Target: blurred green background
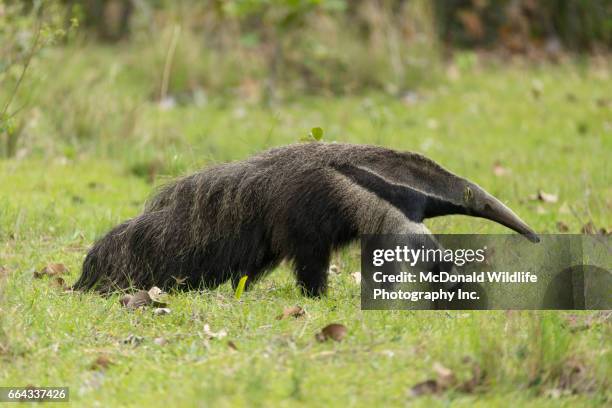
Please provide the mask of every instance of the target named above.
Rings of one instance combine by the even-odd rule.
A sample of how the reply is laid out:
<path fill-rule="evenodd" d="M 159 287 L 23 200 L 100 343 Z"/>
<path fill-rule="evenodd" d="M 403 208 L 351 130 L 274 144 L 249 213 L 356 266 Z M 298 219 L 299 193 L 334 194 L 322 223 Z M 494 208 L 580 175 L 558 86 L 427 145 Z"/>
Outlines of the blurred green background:
<path fill-rule="evenodd" d="M 149 115 L 164 116 L 148 109 L 156 105 L 163 112 L 183 109 L 205 110 L 214 106 L 228 111 L 227 105 L 238 106 L 237 117 L 249 107 L 275 109 L 312 96 L 345 97 L 377 94 L 408 104 L 419 102 L 421 94 L 467 74 L 478 74 L 484 66 L 526 65 L 537 66 L 573 64 L 580 72 L 591 66 L 606 71 L 612 36 L 612 2 L 604 0 L 581 1 L 567 0 L 463 0 L 441 1 L 413 0 L 317 0 L 169 1 L 157 0 L 11 1 L 0 1 L 0 153 L 3 157 L 34 154 L 74 156 L 87 151 L 114 157 L 133 143 L 142 148 L 184 149 L 179 145 L 190 129 L 180 129 L 162 117 L 151 121 Z M 160 158 L 142 151 L 143 161 L 157 160 L 167 167 L 169 156 L 159 151 Z M 198 130 L 202 135 L 195 148 L 214 136 L 205 127 Z M 325 124 L 313 123 L 295 127 L 296 137 L 307 128 Z M 209 145 L 197 154 L 219 157 Z M 256 148 L 269 144 L 261 133 Z M 237 146 L 246 131 L 234 132 Z"/>

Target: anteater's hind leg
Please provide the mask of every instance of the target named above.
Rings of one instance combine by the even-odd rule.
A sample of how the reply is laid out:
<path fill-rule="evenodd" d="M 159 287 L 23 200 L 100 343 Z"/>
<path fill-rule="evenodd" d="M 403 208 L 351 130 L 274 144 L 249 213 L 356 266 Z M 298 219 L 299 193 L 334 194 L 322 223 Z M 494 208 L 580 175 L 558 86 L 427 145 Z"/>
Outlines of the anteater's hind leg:
<path fill-rule="evenodd" d="M 245 291 L 250 289 L 254 283 L 263 277 L 279 263 L 279 257 L 274 255 L 274 254 L 268 247 L 263 251 L 252 255 L 252 257 L 246 261 L 244 265 L 237 266 L 237 271 L 233 273 L 231 279 L 232 285 L 234 292 L 237 288 L 240 280 L 244 275 L 248 277 L 245 284 Z"/>

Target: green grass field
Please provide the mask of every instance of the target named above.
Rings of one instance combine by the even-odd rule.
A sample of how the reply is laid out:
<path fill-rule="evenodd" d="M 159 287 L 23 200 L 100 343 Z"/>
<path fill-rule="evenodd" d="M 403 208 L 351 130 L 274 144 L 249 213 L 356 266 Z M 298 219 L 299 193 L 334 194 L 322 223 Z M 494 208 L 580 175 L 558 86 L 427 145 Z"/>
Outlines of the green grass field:
<path fill-rule="evenodd" d="M 612 82 L 608 72 L 577 65 L 510 68 L 495 66 L 462 71 L 460 77 L 420 91 L 409 101 L 378 94 L 343 98 L 305 97 L 270 108 L 213 100 L 201 106 L 187 104 L 164 110 L 136 88 L 130 88 L 130 66 L 109 66 L 73 55 L 71 75 L 81 75 L 85 83 L 70 89 L 60 71 L 50 74 L 32 103 L 41 103 L 35 122 L 29 124 L 30 150 L 0 162 L 0 356 L 0 386 L 69 386 L 71 403 L 96 406 L 369 406 L 609 406 L 611 327 L 609 315 L 592 312 L 442 312 L 360 311 L 360 288 L 350 275 L 359 269 L 359 247 L 347 248 L 333 258 L 341 273 L 331 275 L 329 295 L 320 301 L 301 297 L 285 264 L 236 301 L 228 284 L 212 292 L 170 293 L 170 315 L 155 316 L 151 309 L 129 311 L 120 305 L 119 298 L 61 292 L 47 279 L 33 279 L 33 272 L 52 262 L 68 266 L 67 284 L 76 280 L 85 254 L 94 239 L 122 220 L 137 214 L 156 183 L 214 162 L 241 159 L 265 148 L 296 142 L 316 125 L 325 128 L 325 140 L 376 144 L 420 152 L 481 185 L 510 206 L 539 233 L 558 232 L 558 221 L 577 234 L 589 220 L 602 229 L 612 226 L 612 190 L 610 160 L 612 149 Z M 474 365 L 484 373 L 473 391 L 465 392 L 453 388 L 434 396 L 411 397 L 411 386 L 436 376 L 436 362 L 451 370 L 462 381 L 469 379 Z M 489 221 L 449 216 L 427 224 L 433 232 L 508 232 Z M 343 342 L 317 343 L 313 335 L 328 323 L 343 323 L 349 331 Z M 285 307 L 302 305 L 306 316 L 276 320 Z M 539 190 L 558 196 L 556 204 L 529 200 Z M 203 325 L 214 331 L 226 330 L 227 337 L 209 339 Z M 107 367 L 91 366 L 102 356 L 110 362 Z M 43 98 L 65 92 L 66 99 Z M 88 86 L 88 98 L 78 86 Z"/>

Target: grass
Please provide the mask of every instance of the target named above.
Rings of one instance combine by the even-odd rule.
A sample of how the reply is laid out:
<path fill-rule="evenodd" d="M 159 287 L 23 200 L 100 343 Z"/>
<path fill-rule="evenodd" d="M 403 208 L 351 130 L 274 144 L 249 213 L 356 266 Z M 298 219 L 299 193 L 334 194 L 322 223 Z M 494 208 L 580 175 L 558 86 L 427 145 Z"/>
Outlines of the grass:
<path fill-rule="evenodd" d="M 83 257 L 92 241 L 118 222 L 138 213 L 156 183 L 213 162 L 240 159 L 264 148 L 294 142 L 316 125 L 325 128 L 325 140 L 378 144 L 421 152 L 496 194 L 539 232 L 556 232 L 559 220 L 575 233 L 590 219 L 599 227 L 611 227 L 612 189 L 609 155 L 612 150 L 611 80 L 608 73 L 587 67 L 570 66 L 461 68 L 459 78 L 445 80 L 434 88 L 419 90 L 414 103 L 379 94 L 340 98 L 303 97 L 272 108 L 214 99 L 203 105 L 186 104 L 164 111 L 130 83 L 131 67 L 118 64 L 111 68 L 83 58 L 75 69 L 92 83 L 86 100 L 78 89 L 67 93 L 66 100 L 55 106 L 52 95 L 70 87 L 66 74 L 43 82 L 33 103 L 40 103 L 36 123 L 29 123 L 25 157 L 0 161 L 0 265 L 5 267 L 0 304 L 0 386 L 70 386 L 72 403 L 101 406 L 242 406 L 347 405 L 484 406 L 603 406 L 610 403 L 610 324 L 595 313 L 537 312 L 440 312 L 360 311 L 359 287 L 349 274 L 360 269 L 358 247 L 347 248 L 333 258 L 341 273 L 331 276 L 329 296 L 319 301 L 299 296 L 286 264 L 237 300 L 228 284 L 210 292 L 169 294 L 170 315 L 155 316 L 150 309 L 131 312 L 120 306 L 118 296 L 104 298 L 91 294 L 64 294 L 47 279 L 34 280 L 31 273 L 54 261 L 69 266 L 68 283 L 77 279 Z M 486 373 L 482 382 L 471 394 L 454 390 L 413 399 L 409 391 L 414 384 L 435 376 L 434 363 L 439 362 L 464 380 L 471 376 L 467 356 Z M 482 220 L 451 216 L 428 224 L 434 232 L 507 232 L 504 228 Z M 332 321 L 346 325 L 349 334 L 342 343 L 316 343 L 313 334 Z M 308 312 L 304 317 L 275 320 L 284 308 L 298 304 Z M 559 196 L 558 203 L 540 203 L 527 198 L 541 189 Z M 213 331 L 227 330 L 226 339 L 208 339 L 203 328 L 207 323 Z M 104 355 L 112 362 L 107 368 L 91 369 L 94 361 Z M 143 337 L 141 344 L 123 343 L 131 335 Z M 590 323 L 578 331 L 570 322 L 576 320 Z M 496 164 L 507 171 L 501 176 L 493 172 Z M 168 340 L 163 346 L 153 342 L 156 337 Z"/>

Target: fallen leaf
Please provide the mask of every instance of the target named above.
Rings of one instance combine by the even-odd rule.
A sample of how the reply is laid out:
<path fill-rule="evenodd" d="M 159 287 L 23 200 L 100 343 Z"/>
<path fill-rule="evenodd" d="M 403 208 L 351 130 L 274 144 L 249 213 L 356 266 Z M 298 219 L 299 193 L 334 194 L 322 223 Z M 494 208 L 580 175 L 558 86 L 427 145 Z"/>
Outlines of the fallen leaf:
<path fill-rule="evenodd" d="M 176 285 L 180 285 L 179 286 L 186 282 L 189 279 L 186 277 L 178 277 L 172 276 L 172 277 L 175 281 Z"/>
<path fill-rule="evenodd" d="M 53 286 L 63 291 L 70 291 L 71 289 L 70 287 L 66 285 L 65 281 L 62 277 L 56 276 L 53 280 L 52 282 Z"/>
<path fill-rule="evenodd" d="M 110 366 L 114 364 L 108 356 L 104 355 L 101 355 L 96 358 L 96 360 L 90 365 L 90 369 L 95 370 L 104 370 L 108 368 Z"/>
<path fill-rule="evenodd" d="M 130 301 L 133 297 L 133 295 L 127 294 L 122 297 L 121 297 L 119 301 L 122 306 L 127 307 Z"/>
<path fill-rule="evenodd" d="M 303 308 L 299 306 L 293 306 L 291 307 L 285 308 L 282 313 L 276 317 L 277 320 L 281 320 L 288 317 L 295 317 L 295 318 L 303 316 L 305 312 Z"/>
<path fill-rule="evenodd" d="M 168 342 L 168 340 L 162 337 L 158 337 L 153 340 L 154 344 L 158 345 L 159 346 L 163 346 L 167 344 Z"/>
<path fill-rule="evenodd" d="M 51 263 L 46 266 L 40 271 L 34 271 L 34 278 L 40 279 L 45 276 L 51 277 L 53 276 L 57 276 L 65 274 L 69 271 L 67 267 L 63 264 L 59 263 Z"/>
<path fill-rule="evenodd" d="M 356 283 L 359 284 L 361 283 L 361 272 L 357 271 L 358 272 L 353 272 L 351 275 Z"/>
<path fill-rule="evenodd" d="M 589 223 L 584 224 L 582 228 L 581 229 L 581 233 L 586 234 L 596 234 L 596 228 L 593 222 L 591 221 L 587 222 Z"/>
<path fill-rule="evenodd" d="M 571 358 L 564 364 L 558 383 L 558 387 L 562 390 L 567 390 L 574 394 L 584 393 L 593 391 L 596 382 L 590 377 L 587 369 L 582 362 L 575 358 Z"/>
<path fill-rule="evenodd" d="M 539 200 L 546 203 L 556 203 L 558 200 L 558 196 L 554 194 L 543 192 L 545 191 L 539 190 L 538 193 L 538 200 Z"/>
<path fill-rule="evenodd" d="M 131 309 L 135 309 L 150 305 L 152 303 L 152 299 L 147 291 L 142 290 L 137 292 L 133 295 L 129 299 L 126 305 L 127 308 Z"/>
<path fill-rule="evenodd" d="M 436 374 L 437 380 L 439 386 L 445 389 L 453 386 L 456 382 L 456 378 L 453 372 L 449 369 L 438 362 L 433 364 L 433 369 Z"/>
<path fill-rule="evenodd" d="M 213 332 L 208 324 L 205 324 L 203 330 L 208 339 L 221 339 L 227 336 L 227 333 L 225 329 L 223 329 L 217 332 Z"/>
<path fill-rule="evenodd" d="M 509 170 L 502 166 L 500 162 L 498 161 L 496 161 L 493 166 L 493 171 L 494 175 L 500 177 L 508 175 L 510 172 Z"/>
<path fill-rule="evenodd" d="M 126 337 L 126 338 L 122 340 L 122 344 L 131 345 L 135 347 L 139 345 L 144 341 L 144 337 L 131 334 Z"/>
<path fill-rule="evenodd" d="M 163 308 L 167 306 L 167 303 L 165 299 L 166 297 L 166 293 L 164 292 L 159 288 L 155 286 L 154 286 L 147 292 L 151 300 L 152 305 L 158 307 Z"/>
<path fill-rule="evenodd" d="M 608 323 L 612 314 L 609 310 L 604 312 L 600 312 L 596 314 L 590 314 L 585 318 L 576 314 L 572 314 L 565 316 L 565 320 L 567 324 L 568 329 L 573 333 L 586 330 L 599 325 Z"/>
<path fill-rule="evenodd" d="M 464 363 L 472 363 L 472 374 L 471 378 L 461 384 L 458 388 L 459 390 L 467 393 L 471 393 L 475 391 L 477 387 L 483 383 L 484 378 L 484 374 L 478 362 L 474 361 L 469 357 L 465 357 L 463 360 Z"/>
<path fill-rule="evenodd" d="M 329 273 L 338 274 L 340 273 L 340 269 L 337 265 L 333 264 L 329 266 Z"/>
<path fill-rule="evenodd" d="M 569 230 L 569 228 L 567 224 L 562 221 L 558 221 L 556 224 L 557 228 L 559 232 L 568 232 Z"/>
<path fill-rule="evenodd" d="M 347 333 L 347 328 L 341 324 L 334 323 L 326 326 L 320 332 L 315 335 L 316 341 L 323 342 L 331 339 L 337 342 L 339 342 L 343 340 Z"/>
<path fill-rule="evenodd" d="M 411 388 L 410 391 L 411 396 L 416 397 L 425 395 L 438 394 L 443 391 L 439 386 L 436 380 L 431 379 L 418 383 Z"/>
<path fill-rule="evenodd" d="M 236 345 L 233 341 L 229 340 L 227 343 L 228 346 L 231 350 L 238 351 L 238 349 Z"/>
<path fill-rule="evenodd" d="M 156 308 L 157 309 L 154 309 L 153 313 L 158 316 L 163 315 L 169 314 L 171 313 L 171 309 L 169 308 Z"/>
<path fill-rule="evenodd" d="M 584 234 L 594 235 L 598 234 L 603 235 L 608 235 L 609 232 L 604 228 L 600 228 L 598 229 L 593 222 L 594 221 L 590 221 L 584 225 L 581 229 L 581 232 Z"/>

